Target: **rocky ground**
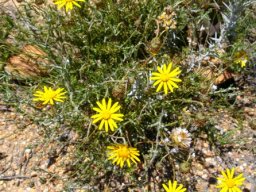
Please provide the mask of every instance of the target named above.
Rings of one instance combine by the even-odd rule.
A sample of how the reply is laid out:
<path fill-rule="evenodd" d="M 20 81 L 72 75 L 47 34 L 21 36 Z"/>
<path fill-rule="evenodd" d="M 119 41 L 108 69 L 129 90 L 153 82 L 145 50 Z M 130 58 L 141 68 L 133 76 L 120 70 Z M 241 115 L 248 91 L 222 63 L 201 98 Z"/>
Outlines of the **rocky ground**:
<path fill-rule="evenodd" d="M 75 161 L 73 157 L 74 146 L 72 145 L 78 136 L 74 132 L 69 132 L 58 138 L 45 138 L 43 129 L 24 116 L 24 114 L 20 114 L 13 108 L 1 102 L 0 109 L 0 191 L 6 192 L 11 191 L 23 192 L 35 191 L 39 192 L 54 191 L 63 191 L 64 186 L 68 183 L 68 165 Z M 256 150 L 255 146 L 256 142 L 256 129 L 255 125 L 256 113 L 255 97 L 249 96 L 244 96 L 243 98 L 239 98 L 242 106 L 247 103 L 243 108 L 246 118 L 243 122 L 239 122 L 226 111 L 218 111 L 219 115 L 215 117 L 218 121 L 216 129 L 222 130 L 223 134 L 230 132 L 232 133 L 229 138 L 230 143 L 225 144 L 222 148 L 217 148 L 213 146 L 206 139 L 206 135 L 196 139 L 192 155 L 191 170 L 184 176 L 185 181 L 196 183 L 197 192 L 217 192 L 214 186 L 216 183 L 216 177 L 224 167 L 236 167 L 238 172 L 244 173 L 246 179 L 244 191 L 251 192 L 256 191 L 256 171 L 255 156 Z M 27 114 L 33 111 L 27 105 Z"/>
<path fill-rule="evenodd" d="M 66 167 L 72 160 L 72 155 L 75 148 L 69 144 L 73 142 L 71 138 L 77 137 L 74 133 L 65 134 L 65 138 L 53 138 L 45 139 L 43 130 L 20 113 L 17 113 L 15 109 L 9 107 L 2 102 L 0 105 L 0 191 L 7 192 L 21 192 L 40 191 L 44 192 L 49 191 L 63 191 L 64 186 L 68 179 L 67 175 L 65 174 L 67 171 Z"/>

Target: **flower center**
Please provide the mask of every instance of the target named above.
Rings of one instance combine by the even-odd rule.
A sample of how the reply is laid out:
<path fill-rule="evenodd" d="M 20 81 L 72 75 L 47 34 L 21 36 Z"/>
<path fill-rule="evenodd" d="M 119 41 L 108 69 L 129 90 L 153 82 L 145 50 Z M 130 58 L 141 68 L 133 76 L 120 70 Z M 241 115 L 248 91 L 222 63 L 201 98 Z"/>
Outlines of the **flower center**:
<path fill-rule="evenodd" d="M 226 186 L 227 184 L 228 188 L 232 188 L 236 185 L 233 179 L 229 179 L 226 181 Z"/>
<path fill-rule="evenodd" d="M 181 142 L 181 138 L 180 137 L 176 135 L 172 135 L 173 142 L 177 144 L 179 144 Z"/>
<path fill-rule="evenodd" d="M 52 91 L 47 93 L 47 98 L 51 99 L 55 98 L 56 94 L 55 91 Z"/>
<path fill-rule="evenodd" d="M 164 82 L 166 82 L 170 79 L 169 74 L 162 74 L 161 76 L 161 80 Z"/>
<path fill-rule="evenodd" d="M 121 147 L 118 152 L 119 157 L 128 158 L 129 156 L 129 149 L 125 146 L 123 147 Z"/>
<path fill-rule="evenodd" d="M 186 133 L 182 132 L 184 133 L 180 133 L 180 135 L 182 139 L 186 139 L 188 137 Z"/>
<path fill-rule="evenodd" d="M 102 114 L 102 118 L 106 120 L 110 119 L 111 117 L 111 113 L 108 111 L 104 111 Z"/>

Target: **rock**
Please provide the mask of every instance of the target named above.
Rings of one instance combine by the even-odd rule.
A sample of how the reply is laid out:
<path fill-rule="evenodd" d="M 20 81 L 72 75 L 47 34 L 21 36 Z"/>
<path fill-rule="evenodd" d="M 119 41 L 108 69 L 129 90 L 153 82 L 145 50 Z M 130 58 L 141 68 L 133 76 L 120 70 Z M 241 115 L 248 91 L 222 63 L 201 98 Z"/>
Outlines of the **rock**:
<path fill-rule="evenodd" d="M 251 183 L 247 182 L 245 183 L 244 184 L 244 188 L 252 191 L 254 190 L 251 188 L 253 188 Z"/>
<path fill-rule="evenodd" d="M 214 76 L 213 70 L 211 69 L 202 69 L 199 71 L 198 72 L 201 76 L 205 78 L 205 80 L 211 80 Z"/>
<path fill-rule="evenodd" d="M 207 190 L 208 188 L 208 182 L 205 181 L 200 179 L 199 181 L 198 179 L 196 186 L 195 186 L 198 192 L 205 192 L 209 190 Z"/>
<path fill-rule="evenodd" d="M 41 76 L 46 76 L 49 72 L 49 61 L 47 57 L 47 54 L 39 48 L 35 46 L 31 45 L 27 45 L 25 46 L 24 46 L 20 54 L 10 57 L 4 69 L 7 73 L 11 75 L 14 79 L 28 79 L 35 78 Z"/>
<path fill-rule="evenodd" d="M 244 112 L 250 116 L 256 116 L 256 109 L 247 107 L 245 107 L 244 110 Z"/>
<path fill-rule="evenodd" d="M 227 81 L 228 80 L 232 79 L 233 77 L 234 79 L 234 74 L 227 71 L 224 71 L 223 73 L 218 76 L 215 80 L 214 84 L 217 85 L 219 85 Z"/>
<path fill-rule="evenodd" d="M 32 171 L 30 175 L 32 177 L 36 177 L 38 175 L 36 171 Z"/>

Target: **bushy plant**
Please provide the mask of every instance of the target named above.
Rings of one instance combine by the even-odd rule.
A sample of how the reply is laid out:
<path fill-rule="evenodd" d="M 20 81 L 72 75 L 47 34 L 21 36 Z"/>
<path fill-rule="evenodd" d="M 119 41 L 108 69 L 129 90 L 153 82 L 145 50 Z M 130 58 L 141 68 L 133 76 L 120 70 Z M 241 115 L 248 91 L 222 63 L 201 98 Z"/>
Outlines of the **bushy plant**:
<path fill-rule="evenodd" d="M 18 16 L 14 19 L 7 15 L 2 13 L 1 18 L 3 29 L 0 34 L 0 52 L 1 63 L 5 63 L 10 56 L 21 53 L 25 45 L 32 45 L 46 53 L 47 64 L 41 60 L 37 63 L 47 68 L 47 74 L 43 77 L 24 78 L 19 77 L 17 81 L 22 85 L 18 87 L 9 86 L 16 79 L 15 75 L 9 76 L 2 70 L 0 88 L 6 101 L 16 103 L 17 108 L 21 103 L 26 103 L 39 110 L 31 119 L 45 128 L 46 135 L 58 134 L 68 130 L 79 132 L 79 138 L 76 144 L 76 160 L 72 166 L 75 170 L 70 174 L 70 178 L 81 186 L 88 185 L 91 190 L 101 190 L 113 180 L 120 185 L 111 186 L 113 191 L 144 188 L 152 183 L 161 188 L 161 183 L 171 178 L 181 180 L 182 174 L 175 169 L 175 164 L 182 165 L 188 165 L 185 172 L 189 171 L 190 151 L 188 146 L 193 146 L 193 139 L 204 132 L 209 135 L 209 140 L 217 142 L 214 138 L 218 132 L 212 129 L 214 122 L 210 122 L 206 115 L 217 108 L 231 105 L 229 98 L 230 92 L 212 92 L 213 78 L 208 79 L 199 71 L 205 68 L 203 61 L 205 57 L 218 57 L 221 61 L 220 65 L 211 64 L 213 68 L 219 72 L 227 69 L 235 71 L 245 71 L 249 69 L 253 47 L 248 53 L 245 69 L 236 64 L 235 52 L 247 49 L 248 45 L 242 41 L 247 35 L 236 34 L 239 38 L 235 40 L 235 32 L 246 28 L 242 21 L 249 18 L 235 17 L 233 13 L 245 14 L 244 10 L 251 4 L 240 1 L 241 11 L 235 1 L 230 3 L 223 1 L 162 1 L 110 0 L 102 1 L 94 1 L 78 2 L 81 8 L 74 6 L 72 10 L 65 11 L 65 7 L 59 11 L 54 5 L 36 5 L 32 3 L 25 3 L 20 7 Z M 114 131 L 102 129 L 98 129 L 100 123 L 93 123 L 93 116 L 96 112 L 93 108 L 101 106 L 96 102 L 103 102 L 102 98 L 112 98 L 113 103 L 118 102 L 120 106 L 119 113 L 123 114 L 122 121 L 118 122 Z M 131 166 L 117 167 L 107 160 L 107 145 L 124 144 L 136 148 L 139 152 L 139 161 L 133 162 Z M 36 91 L 42 91 L 45 85 L 54 89 L 65 88 L 65 102 L 56 104 L 46 102 L 43 104 L 50 104 L 48 108 L 31 102 Z M 163 66 L 172 63 L 172 70 L 179 68 L 180 72 L 167 76 L 172 82 L 173 90 L 167 85 L 163 85 L 163 89 L 156 90 L 160 83 L 153 87 L 152 73 L 161 73 Z M 39 94 L 42 100 L 52 97 L 53 91 L 43 95 Z M 21 96 L 9 94 L 21 90 L 27 94 Z M 160 179 L 157 183 L 152 178 L 159 175 Z M 236 23 L 233 25 L 230 19 L 234 19 Z M 11 43 L 7 43 L 7 38 L 11 38 Z M 163 81 L 163 76 L 156 75 Z M 124 186 L 120 186 L 122 182 L 126 182 Z M 183 184 L 188 185 L 184 180 Z"/>

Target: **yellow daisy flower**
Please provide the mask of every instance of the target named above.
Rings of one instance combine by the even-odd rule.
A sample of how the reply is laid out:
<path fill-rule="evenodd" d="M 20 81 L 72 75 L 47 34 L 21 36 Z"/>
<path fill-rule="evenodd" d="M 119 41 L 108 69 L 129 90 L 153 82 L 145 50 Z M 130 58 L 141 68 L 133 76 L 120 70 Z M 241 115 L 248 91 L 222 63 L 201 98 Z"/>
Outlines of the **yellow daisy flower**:
<path fill-rule="evenodd" d="M 73 5 L 77 6 L 77 7 L 81 8 L 81 6 L 76 2 L 85 2 L 85 0 L 55 0 L 54 3 L 55 4 L 59 7 L 57 8 L 60 9 L 64 6 L 65 6 L 66 10 L 67 13 L 68 11 L 73 9 Z"/>
<path fill-rule="evenodd" d="M 167 185 L 163 184 L 162 185 L 166 192 L 185 192 L 186 190 L 186 189 L 185 187 L 184 189 L 182 184 L 179 184 L 179 187 L 177 181 L 175 181 L 172 183 L 169 179 L 168 184 L 168 188 Z"/>
<path fill-rule="evenodd" d="M 99 126 L 99 130 L 101 130 L 104 124 L 106 132 L 108 132 L 109 127 L 110 128 L 112 132 L 113 130 L 118 128 L 118 127 L 115 121 L 123 121 L 122 117 L 125 115 L 119 113 L 115 113 L 122 107 L 116 102 L 112 107 L 112 99 L 110 98 L 107 104 L 105 99 L 104 97 L 101 104 L 98 100 L 97 102 L 97 106 L 98 104 L 99 108 L 94 107 L 93 110 L 99 113 L 94 115 L 90 118 L 94 118 L 93 123 L 96 123 L 101 120 L 101 122 Z"/>
<path fill-rule="evenodd" d="M 106 152 L 108 153 L 108 160 L 112 160 L 113 164 L 117 164 L 118 165 L 122 168 L 123 167 L 125 162 L 127 163 L 128 167 L 131 167 L 131 161 L 137 164 L 137 162 L 140 162 L 140 159 L 138 158 L 139 154 L 139 150 L 138 152 L 137 148 L 129 147 L 127 145 L 123 144 L 118 144 L 113 146 L 109 146 L 106 148 L 110 151 Z"/>
<path fill-rule="evenodd" d="M 240 174 L 236 177 L 234 177 L 235 168 L 230 169 L 226 169 L 226 174 L 223 170 L 221 173 L 222 173 L 222 177 L 218 177 L 217 179 L 219 182 L 219 184 L 215 187 L 220 188 L 221 188 L 221 191 L 219 192 L 243 192 L 238 187 L 242 185 L 245 179 L 243 176 L 243 174 Z"/>
<path fill-rule="evenodd" d="M 155 80 L 157 82 L 154 82 L 153 86 L 157 86 L 158 85 L 156 92 L 159 92 L 163 86 L 164 90 L 164 94 L 168 94 L 168 89 L 172 92 L 173 92 L 173 88 L 178 88 L 178 84 L 177 86 L 176 82 L 181 82 L 182 80 L 177 77 L 181 72 L 181 70 L 177 66 L 172 72 L 171 70 L 172 66 L 172 62 L 170 62 L 168 66 L 165 63 L 160 69 L 159 65 L 157 68 L 158 72 L 153 72 L 152 75 L 151 80 Z"/>
<path fill-rule="evenodd" d="M 48 87 L 44 86 L 44 91 L 41 91 L 37 90 L 33 95 L 36 97 L 32 100 L 35 101 L 40 101 L 44 102 L 41 104 L 45 105 L 49 104 L 54 105 L 54 103 L 55 101 L 60 102 L 64 102 L 64 100 L 66 97 L 67 96 L 63 96 L 67 93 L 64 90 L 64 88 L 59 88 L 56 90 L 54 90 L 50 87 Z"/>
<path fill-rule="evenodd" d="M 234 62 L 237 64 L 240 64 L 242 68 L 245 67 L 248 60 L 248 56 L 246 52 L 242 50 L 243 51 L 236 52 L 234 56 L 235 58 Z"/>

